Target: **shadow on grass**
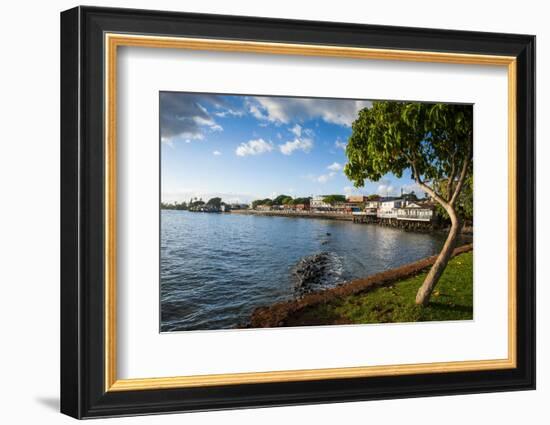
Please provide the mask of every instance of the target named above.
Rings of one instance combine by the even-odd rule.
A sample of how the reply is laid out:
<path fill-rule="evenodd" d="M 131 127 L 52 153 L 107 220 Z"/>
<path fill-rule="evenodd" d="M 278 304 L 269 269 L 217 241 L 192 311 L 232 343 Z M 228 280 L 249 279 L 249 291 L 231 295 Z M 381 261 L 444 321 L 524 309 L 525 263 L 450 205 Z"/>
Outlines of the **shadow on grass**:
<path fill-rule="evenodd" d="M 434 310 L 445 311 L 451 311 L 459 313 L 468 313 L 472 314 L 473 310 L 471 306 L 457 305 L 452 306 L 448 304 L 444 303 L 434 302 L 429 302 L 428 307 Z"/>

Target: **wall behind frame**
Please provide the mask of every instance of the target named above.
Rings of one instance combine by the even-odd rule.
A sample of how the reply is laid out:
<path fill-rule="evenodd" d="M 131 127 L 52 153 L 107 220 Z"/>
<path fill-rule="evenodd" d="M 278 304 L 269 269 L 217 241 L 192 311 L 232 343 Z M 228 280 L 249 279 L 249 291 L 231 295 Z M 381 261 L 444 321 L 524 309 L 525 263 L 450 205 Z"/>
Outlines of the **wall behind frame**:
<path fill-rule="evenodd" d="M 73 419 L 58 414 L 59 370 L 59 81 L 59 12 L 75 6 L 78 2 L 56 0 L 49 2 L 12 2 L 4 7 L 0 27 L 3 43 L 0 85 L 2 118 L 0 152 L 0 174 L 2 201 L 0 211 L 0 280 L 2 287 L 0 310 L 0 328 L 4 350 L 0 354 L 0 373 L 3 378 L 0 394 L 4 402 L 0 417 L 3 422 L 16 424 L 35 421 L 43 424 L 74 423 Z M 317 424 L 332 424 L 351 419 L 367 419 L 373 422 L 421 424 L 462 424 L 479 418 L 501 424 L 516 424 L 522 422 L 543 423 L 548 414 L 544 403 L 550 396 L 550 365 L 543 360 L 550 358 L 550 310 L 541 303 L 550 298 L 550 267 L 544 259 L 550 258 L 550 248 L 542 242 L 550 235 L 550 223 L 541 219 L 538 224 L 538 318 L 538 391 L 492 394 L 282 408 L 114 419 L 108 423 L 141 424 L 176 424 L 185 421 L 189 424 L 274 424 L 313 421 Z M 531 0 L 521 2 L 464 0 L 451 5 L 433 0 L 427 1 L 358 2 L 353 0 L 326 2 L 283 0 L 268 2 L 208 0 L 180 2 L 168 0 L 98 1 L 90 3 L 100 6 L 146 8 L 301 19 L 356 22 L 361 23 L 537 34 L 538 117 L 550 116 L 550 106 L 542 97 L 550 95 L 550 83 L 545 76 L 550 74 L 550 34 L 543 3 Z M 538 166 L 538 217 L 550 208 L 550 199 L 544 196 L 550 185 L 550 167 Z M 550 140 L 550 126 L 539 117 L 537 140 Z M 537 155 L 539 162 L 550 156 L 550 144 L 539 143 Z"/>

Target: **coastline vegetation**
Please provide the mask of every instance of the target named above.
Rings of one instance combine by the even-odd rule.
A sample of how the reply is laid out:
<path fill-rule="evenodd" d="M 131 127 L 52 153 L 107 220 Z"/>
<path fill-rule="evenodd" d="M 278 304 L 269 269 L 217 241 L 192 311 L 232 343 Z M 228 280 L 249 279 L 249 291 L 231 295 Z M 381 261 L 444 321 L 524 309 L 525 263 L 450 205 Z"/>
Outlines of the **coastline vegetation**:
<path fill-rule="evenodd" d="M 414 296 L 419 286 L 426 277 L 427 272 L 362 293 L 335 299 L 331 301 L 306 308 L 290 317 L 284 326 L 295 326 L 345 324 L 392 323 L 457 320 L 473 320 L 473 251 L 458 255 L 450 260 L 439 281 L 437 289 L 433 292 L 428 304 L 423 307 L 414 304 Z"/>
<path fill-rule="evenodd" d="M 214 209 L 220 209 L 223 203 L 221 197 L 214 197 L 205 202 L 200 198 L 191 198 L 189 202 L 184 201 L 180 202 L 167 203 L 161 202 L 161 209 L 166 210 L 184 210 L 195 211 L 202 207 L 208 207 Z"/>
<path fill-rule="evenodd" d="M 344 195 L 336 194 L 330 194 L 332 195 L 328 195 L 323 198 L 323 201 L 329 204 L 334 205 L 337 203 L 341 203 L 346 202 L 346 198 Z"/>
<path fill-rule="evenodd" d="M 188 210 L 188 203 L 184 201 L 180 202 L 176 202 L 170 203 L 161 202 L 160 206 L 162 210 Z"/>
<path fill-rule="evenodd" d="M 309 204 L 311 197 L 302 197 L 292 198 L 291 196 L 282 194 L 278 196 L 273 199 L 269 198 L 261 199 L 254 200 L 251 205 L 254 210 L 259 206 L 267 206 L 272 207 L 270 206 L 292 205 Z"/>

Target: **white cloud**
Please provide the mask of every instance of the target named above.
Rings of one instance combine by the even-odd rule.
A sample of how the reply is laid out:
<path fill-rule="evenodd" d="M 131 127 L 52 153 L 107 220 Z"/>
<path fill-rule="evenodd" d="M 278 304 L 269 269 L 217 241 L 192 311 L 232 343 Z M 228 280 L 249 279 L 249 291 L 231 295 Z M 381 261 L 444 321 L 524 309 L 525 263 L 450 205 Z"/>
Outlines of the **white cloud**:
<path fill-rule="evenodd" d="M 247 103 L 248 109 L 249 111 L 255 118 L 263 120 L 267 120 L 268 116 L 264 114 L 258 105 L 248 102 Z"/>
<path fill-rule="evenodd" d="M 400 189 L 405 193 L 409 193 L 413 192 L 420 198 L 424 197 L 425 193 L 423 189 L 417 184 L 415 183 L 411 183 L 413 184 L 402 185 Z"/>
<path fill-rule="evenodd" d="M 368 188 L 361 187 L 363 188 L 358 188 L 351 186 L 345 186 L 343 189 L 344 193 L 349 196 L 350 195 L 366 195 L 369 193 L 367 189 Z"/>
<path fill-rule="evenodd" d="M 204 105 L 220 107 L 224 100 L 215 95 L 198 95 L 183 93 L 165 92 L 161 92 L 160 97 L 160 122 L 161 142 L 172 146 L 175 140 L 182 140 L 188 143 L 195 140 L 203 140 L 205 131 L 223 131 L 223 128 L 217 123 Z"/>
<path fill-rule="evenodd" d="M 335 142 L 335 147 L 341 149 L 345 150 L 347 146 L 347 143 L 342 141 L 338 138 Z"/>
<path fill-rule="evenodd" d="M 215 150 L 212 152 L 214 156 L 219 156 L 223 154 L 219 151 L 217 150 L 216 150 Z"/>
<path fill-rule="evenodd" d="M 326 122 L 349 127 L 356 118 L 359 110 L 372 105 L 371 101 L 364 101 L 340 99 L 289 98 L 279 97 L 252 97 L 248 98 L 248 111 L 257 118 L 270 121 L 279 124 L 287 124 L 293 121 L 304 121 L 317 118 L 320 118 Z"/>
<path fill-rule="evenodd" d="M 337 162 L 335 162 L 326 168 L 332 171 L 338 171 L 343 169 L 342 165 Z"/>
<path fill-rule="evenodd" d="M 382 196 L 390 196 L 395 194 L 395 187 L 392 185 L 388 183 L 383 183 L 379 185 L 377 189 L 377 193 Z"/>
<path fill-rule="evenodd" d="M 326 183 L 336 176 L 336 172 L 330 171 L 329 173 L 318 175 L 307 175 L 306 178 L 316 183 L 322 183 L 322 184 Z"/>
<path fill-rule="evenodd" d="M 289 141 L 279 146 L 280 151 L 285 155 L 291 155 L 294 151 L 299 150 L 307 153 L 310 152 L 313 147 L 313 141 L 307 137 L 302 139 L 297 137 L 293 141 Z"/>
<path fill-rule="evenodd" d="M 295 126 L 289 129 L 290 133 L 291 131 L 295 136 L 299 138 L 300 137 L 302 132 L 302 128 L 299 124 L 295 124 Z"/>
<path fill-rule="evenodd" d="M 249 140 L 251 141 L 241 143 L 237 148 L 235 152 L 237 156 L 259 155 L 273 150 L 273 146 L 271 142 L 267 142 L 260 138 L 261 139 Z"/>
<path fill-rule="evenodd" d="M 326 167 L 328 171 L 329 169 L 329 172 L 324 174 L 318 175 L 308 175 L 307 178 L 312 181 L 318 183 L 322 183 L 322 184 L 326 183 L 334 178 L 343 167 L 340 163 L 335 162 Z"/>
<path fill-rule="evenodd" d="M 335 175 L 337 173 L 333 172 L 329 172 L 328 174 L 321 175 L 317 177 L 317 182 L 321 183 L 325 183 L 332 179 Z"/>
<path fill-rule="evenodd" d="M 200 104 L 197 103 L 197 107 L 204 113 L 204 116 L 197 116 L 193 118 L 197 125 L 205 127 L 213 131 L 223 131 L 223 127 L 215 122 L 209 114 L 206 108 Z"/>
<path fill-rule="evenodd" d="M 231 116 L 240 117 L 244 115 L 244 114 L 242 111 L 230 109 L 226 109 L 224 110 L 219 112 L 215 112 L 214 115 L 224 118 L 224 117 Z"/>
<path fill-rule="evenodd" d="M 185 143 L 190 143 L 195 140 L 202 141 L 200 140 L 204 140 L 204 135 L 201 133 L 196 133 L 198 134 L 193 134 L 187 135 L 187 136 L 184 140 Z M 172 139 L 168 139 L 166 142 L 167 143 L 174 141 Z"/>

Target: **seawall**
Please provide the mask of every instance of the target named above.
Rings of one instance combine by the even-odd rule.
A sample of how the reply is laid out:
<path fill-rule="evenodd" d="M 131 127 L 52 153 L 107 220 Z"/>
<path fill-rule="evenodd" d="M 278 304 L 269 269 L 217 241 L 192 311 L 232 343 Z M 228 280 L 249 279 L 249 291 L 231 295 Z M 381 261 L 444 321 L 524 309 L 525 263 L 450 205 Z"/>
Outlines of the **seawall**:
<path fill-rule="evenodd" d="M 251 215 L 277 217 L 298 218 L 323 219 L 333 220 L 352 221 L 354 216 L 350 214 L 326 213 L 291 212 L 275 211 L 268 211 L 246 210 L 231 210 L 232 215 L 233 214 Z"/>
<path fill-rule="evenodd" d="M 314 292 L 307 295 L 300 299 L 284 302 L 277 303 L 270 306 L 256 308 L 253 312 L 248 326 L 252 328 L 273 327 L 278 327 L 285 326 L 286 320 L 292 315 L 305 308 L 313 306 L 321 303 L 325 303 L 340 297 L 352 295 L 367 291 L 377 287 L 390 284 L 396 281 L 404 279 L 415 275 L 423 271 L 432 265 L 438 257 L 435 255 L 418 261 L 401 266 L 397 268 L 372 275 L 365 278 L 353 280 L 330 289 Z M 460 254 L 473 250 L 473 244 L 468 244 L 456 248 L 453 253 L 453 257 Z"/>
<path fill-rule="evenodd" d="M 233 214 L 248 215 L 271 217 L 300 218 L 333 220 L 354 222 L 360 224 L 373 225 L 385 227 L 389 227 L 406 231 L 418 233 L 433 233 L 447 235 L 449 231 L 448 226 L 442 226 L 429 222 L 421 222 L 398 220 L 394 219 L 390 220 L 384 219 L 366 219 L 362 216 L 349 214 L 329 213 L 293 212 L 273 211 L 260 211 L 259 210 L 233 210 L 229 212 Z M 469 225 L 462 227 L 461 234 L 468 242 L 473 236 L 473 227 Z"/>

